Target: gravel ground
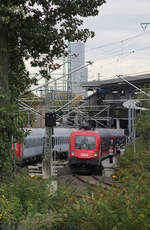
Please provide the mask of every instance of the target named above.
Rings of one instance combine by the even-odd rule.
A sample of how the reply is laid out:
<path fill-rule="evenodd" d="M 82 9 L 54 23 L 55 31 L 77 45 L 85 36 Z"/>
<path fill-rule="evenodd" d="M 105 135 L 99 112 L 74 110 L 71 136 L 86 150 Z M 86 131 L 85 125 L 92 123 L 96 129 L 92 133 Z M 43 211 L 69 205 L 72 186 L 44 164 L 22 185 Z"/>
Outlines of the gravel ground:
<path fill-rule="evenodd" d="M 70 185 L 76 190 L 82 190 L 87 189 L 87 185 L 88 184 L 84 183 L 74 176 L 73 175 L 71 170 L 67 165 L 57 170 L 57 177 L 56 177 L 58 182 L 58 186 L 61 185 Z M 97 176 L 98 179 L 99 177 L 99 181 L 94 180 L 90 174 L 81 173 L 77 176 L 80 177 L 85 180 L 89 182 L 90 183 L 95 184 L 99 184 L 104 182 L 102 181 L 106 181 L 111 184 L 112 182 L 112 176 L 111 176 L 114 171 L 114 169 L 116 166 L 116 160 L 114 157 L 113 164 L 110 164 L 108 159 L 104 161 L 103 162 L 104 169 L 103 172 L 103 176 Z"/>

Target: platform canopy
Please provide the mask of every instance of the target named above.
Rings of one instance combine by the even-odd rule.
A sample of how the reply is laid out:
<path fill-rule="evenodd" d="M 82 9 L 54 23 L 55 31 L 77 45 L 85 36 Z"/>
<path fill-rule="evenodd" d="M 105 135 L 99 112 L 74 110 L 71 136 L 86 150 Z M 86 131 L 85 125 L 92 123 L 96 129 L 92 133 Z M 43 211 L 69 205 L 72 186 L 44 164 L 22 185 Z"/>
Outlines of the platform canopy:
<path fill-rule="evenodd" d="M 117 90 L 121 87 L 123 89 L 129 89 L 133 87 L 118 77 L 114 77 L 106 80 L 102 80 L 96 81 L 97 80 L 82 83 L 81 86 L 85 88 L 86 88 L 87 92 L 88 91 L 96 89 L 100 89 Z M 147 83 L 150 83 L 150 74 L 143 74 L 145 75 L 128 76 L 120 76 L 133 84 L 142 86 L 143 85 Z"/>

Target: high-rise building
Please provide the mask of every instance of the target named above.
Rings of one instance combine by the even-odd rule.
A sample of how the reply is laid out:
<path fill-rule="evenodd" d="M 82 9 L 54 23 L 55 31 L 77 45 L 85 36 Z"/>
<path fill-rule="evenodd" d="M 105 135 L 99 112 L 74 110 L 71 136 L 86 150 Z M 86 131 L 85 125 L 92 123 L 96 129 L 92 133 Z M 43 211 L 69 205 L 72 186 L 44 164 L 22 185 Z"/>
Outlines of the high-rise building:
<path fill-rule="evenodd" d="M 80 42 L 75 42 L 77 43 L 71 43 L 71 68 L 71 72 L 76 69 L 80 67 L 85 65 L 85 44 Z M 72 92 L 79 96 L 80 95 L 84 97 L 87 96 L 84 94 L 86 94 L 85 90 L 80 86 L 81 83 L 89 81 L 88 80 L 88 69 L 89 68 L 85 67 L 71 74 Z M 76 56 L 72 56 L 73 54 Z"/>

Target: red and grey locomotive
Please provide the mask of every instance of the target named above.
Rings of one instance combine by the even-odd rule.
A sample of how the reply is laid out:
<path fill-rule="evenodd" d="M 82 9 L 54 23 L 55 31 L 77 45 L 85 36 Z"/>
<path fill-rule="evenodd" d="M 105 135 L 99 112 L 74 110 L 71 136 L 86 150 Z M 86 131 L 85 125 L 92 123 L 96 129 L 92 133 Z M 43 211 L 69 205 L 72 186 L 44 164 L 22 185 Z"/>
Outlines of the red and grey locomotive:
<path fill-rule="evenodd" d="M 88 168 L 86 169 L 94 168 L 98 170 L 99 171 L 100 170 L 102 166 L 101 162 L 106 158 L 109 156 L 109 150 L 110 146 L 111 146 L 115 147 L 116 143 L 125 142 L 124 130 L 120 129 L 96 129 L 96 131 L 79 130 L 77 131 L 72 132 L 70 136 L 69 159 L 69 164 L 70 168 L 79 170 L 83 168 Z"/>

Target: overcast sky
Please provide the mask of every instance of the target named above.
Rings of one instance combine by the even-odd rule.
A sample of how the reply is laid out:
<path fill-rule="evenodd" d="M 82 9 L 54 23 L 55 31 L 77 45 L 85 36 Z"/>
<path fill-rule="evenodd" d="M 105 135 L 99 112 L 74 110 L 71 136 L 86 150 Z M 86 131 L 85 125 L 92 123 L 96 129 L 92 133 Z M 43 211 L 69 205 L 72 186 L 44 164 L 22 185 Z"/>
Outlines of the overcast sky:
<path fill-rule="evenodd" d="M 98 73 L 100 73 L 101 79 L 109 78 L 121 74 L 125 75 L 127 74 L 138 73 L 142 72 L 146 73 L 150 72 L 150 24 L 143 30 L 140 23 L 150 23 L 150 4 L 150 0 L 105 0 L 108 1 L 99 8 L 99 15 L 94 17 L 90 17 L 85 19 L 85 23 L 84 27 L 88 28 L 96 33 L 94 39 L 88 39 L 88 40 L 85 46 L 85 56 L 87 61 L 93 61 L 94 63 L 92 66 L 88 67 L 88 72 L 89 80 L 98 80 Z M 35 73 L 37 71 L 35 69 L 30 71 Z M 26 68 L 30 69 L 29 63 Z"/>
<path fill-rule="evenodd" d="M 102 5 L 99 9 L 99 15 L 95 17 L 91 17 L 85 20 L 85 25 L 87 27 L 95 32 L 95 37 L 92 39 L 88 39 L 86 46 L 86 51 L 85 55 L 87 60 L 94 61 L 94 63 L 89 69 L 89 80 L 96 80 L 99 71 L 101 77 L 109 77 L 114 76 L 118 74 L 126 74 L 150 71 L 150 25 L 147 25 L 145 32 L 141 27 L 140 23 L 150 23 L 150 0 L 107 0 L 107 3 Z"/>

